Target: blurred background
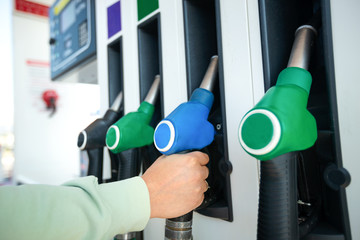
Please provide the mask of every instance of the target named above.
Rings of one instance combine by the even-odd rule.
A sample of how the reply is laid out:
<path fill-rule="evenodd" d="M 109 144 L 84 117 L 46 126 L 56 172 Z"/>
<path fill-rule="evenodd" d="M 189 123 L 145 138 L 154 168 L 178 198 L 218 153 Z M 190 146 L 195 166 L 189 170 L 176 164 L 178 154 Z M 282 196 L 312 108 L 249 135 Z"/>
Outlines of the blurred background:
<path fill-rule="evenodd" d="M 1 75 L 0 83 L 0 184 L 14 184 L 35 183 L 60 184 L 66 181 L 80 176 L 82 165 L 86 161 L 77 146 L 77 137 L 80 131 L 97 117 L 99 113 L 99 88 L 96 82 L 96 73 L 92 73 L 91 78 L 93 79 L 91 83 L 81 81 L 81 70 L 67 74 L 60 82 L 52 81 L 50 75 L 50 61 L 49 26 L 48 9 L 56 1 L 50 0 L 27 1 L 23 0 L 5 0 L 0 2 L 1 20 L 0 53 L 1 51 L 0 66 Z M 56 106 L 48 105 L 45 99 L 48 94 L 56 94 Z"/>
<path fill-rule="evenodd" d="M 0 53 L 1 51 L 0 66 L 2 76 L 0 80 L 0 184 L 5 184 L 10 182 L 14 163 L 14 154 L 13 150 L 14 146 L 13 119 L 14 112 L 13 93 L 13 84 L 12 71 L 13 67 L 12 42 L 11 19 L 12 5 L 12 1 L 8 0 L 0 2 L 0 20 L 1 22 L 0 27 L 1 29 L 0 34 Z"/>

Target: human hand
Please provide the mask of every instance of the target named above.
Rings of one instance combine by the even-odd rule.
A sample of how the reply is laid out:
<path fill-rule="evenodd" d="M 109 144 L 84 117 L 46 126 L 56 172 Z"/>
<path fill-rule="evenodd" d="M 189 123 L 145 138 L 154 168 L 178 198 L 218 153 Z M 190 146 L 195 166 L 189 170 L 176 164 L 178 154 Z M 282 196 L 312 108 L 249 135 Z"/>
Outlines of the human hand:
<path fill-rule="evenodd" d="M 205 166 L 209 161 L 209 156 L 200 152 L 191 152 L 186 154 L 175 154 L 167 156 L 164 155 L 158 158 L 146 172 L 142 176 L 148 188 L 150 197 L 151 218 L 174 218 L 186 214 L 200 205 L 204 198 L 204 192 L 208 190 L 208 185 L 205 180 L 209 174 L 209 169 Z"/>

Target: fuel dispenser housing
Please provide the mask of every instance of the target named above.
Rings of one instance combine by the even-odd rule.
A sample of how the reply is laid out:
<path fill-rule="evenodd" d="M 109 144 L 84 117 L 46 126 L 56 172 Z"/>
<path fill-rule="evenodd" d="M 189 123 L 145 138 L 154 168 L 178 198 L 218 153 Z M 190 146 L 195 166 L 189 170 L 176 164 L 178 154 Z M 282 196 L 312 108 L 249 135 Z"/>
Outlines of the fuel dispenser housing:
<path fill-rule="evenodd" d="M 121 39 L 123 46 L 121 53 L 123 57 L 121 65 L 124 69 L 125 112 L 135 111 L 145 96 L 154 75 L 159 74 L 162 80 L 158 112 L 154 113 L 153 127 L 181 103 L 188 101 L 192 92 L 198 87 L 211 56 L 219 55 L 219 85 L 214 92 L 215 100 L 209 118 L 215 128 L 214 144 L 206 147 L 219 162 L 211 166 L 229 189 L 222 192 L 220 202 L 193 213 L 193 239 L 256 239 L 258 206 L 259 162 L 243 150 L 238 141 L 239 121 L 261 98 L 267 90 L 274 86 L 278 75 L 286 66 L 296 29 L 310 19 L 316 9 L 322 9 L 321 27 L 315 43 L 309 67 L 313 79 L 307 109 L 315 117 L 318 130 L 315 145 L 295 156 L 291 155 L 286 159 L 296 159 L 299 184 L 294 196 L 297 202 L 297 191 L 308 192 L 310 197 L 295 203 L 303 214 L 298 218 L 300 230 L 310 226 L 303 220 L 311 210 L 307 204 L 315 197 L 322 199 L 318 214 L 309 220 L 320 221 L 303 239 L 356 239 L 356 228 L 349 229 L 349 214 L 352 225 L 356 226 L 358 218 L 356 207 L 359 200 L 356 191 L 357 185 L 355 176 L 351 181 L 346 168 L 353 174 L 356 170 L 356 140 L 346 133 L 349 129 L 348 125 L 339 122 L 351 122 L 349 118 L 347 92 L 355 92 L 349 85 L 354 79 L 339 77 L 345 74 L 339 66 L 347 65 L 347 55 L 358 52 L 355 44 L 356 34 L 350 34 L 350 40 L 340 32 L 353 32 L 352 28 L 342 28 L 348 24 L 353 24 L 352 19 L 360 19 L 354 14 L 357 4 L 354 0 L 343 3 L 331 0 L 279 0 L 238 1 L 228 0 L 184 0 L 180 1 L 158 0 L 121 0 L 121 21 L 123 28 L 111 38 L 107 38 L 105 9 L 115 1 L 97 1 L 98 51 L 99 77 L 103 107 L 107 108 L 109 87 L 107 78 L 109 63 L 105 64 L 107 60 L 107 47 L 116 40 Z M 164 219 L 151 219 L 144 231 L 144 239 L 162 239 L 164 235 Z M 161 153 L 153 147 L 140 148 L 141 159 L 153 159 L 144 164 L 144 171 Z M 350 46 L 346 48 L 334 40 L 346 39 Z M 141 9 L 145 2 L 153 5 L 147 9 Z M 356 56 L 349 65 L 356 69 Z M 355 123 L 351 128 L 358 134 Z M 337 95 L 342 90 L 341 100 Z M 355 105 L 353 111 L 359 115 Z M 351 188 L 343 189 L 350 183 Z M 343 109 L 339 113 L 336 108 Z M 332 62 L 338 59 L 342 62 Z"/>
<path fill-rule="evenodd" d="M 233 219 L 231 193 L 230 175 L 232 171 L 232 165 L 229 159 L 228 152 L 226 125 L 226 115 L 225 102 L 224 81 L 222 55 L 222 44 L 220 14 L 220 4 L 218 0 L 206 1 L 183 0 L 184 18 L 184 30 L 187 73 L 187 90 L 189 98 L 193 92 L 199 85 L 206 71 L 209 59 L 214 55 L 218 55 L 218 73 L 216 77 L 218 79 L 213 87 L 214 101 L 213 105 L 210 111 L 208 121 L 213 125 L 215 130 L 214 141 L 208 146 L 204 150 L 210 157 L 209 169 L 213 178 L 211 181 L 216 182 L 217 196 L 216 203 L 196 211 L 206 216 L 223 219 L 231 222 Z"/>
<path fill-rule="evenodd" d="M 317 130 L 317 139 L 313 147 L 306 150 L 300 151 L 296 166 L 298 176 L 297 181 L 298 195 L 297 199 L 299 211 L 298 219 L 300 228 L 299 236 L 303 239 L 351 239 L 351 235 L 345 189 L 350 182 L 350 175 L 342 166 L 339 132 L 337 108 L 336 103 L 335 78 L 333 70 L 332 39 L 331 28 L 330 1 L 266 1 L 260 0 L 259 4 L 263 58 L 265 91 L 274 85 L 277 74 L 286 66 L 292 43 L 292 38 L 297 27 L 307 22 L 317 11 L 321 13 L 320 25 L 310 60 L 309 70 L 314 78 L 309 96 L 307 108 L 316 120 Z M 335 184 L 328 184 L 329 175 L 331 171 L 343 180 Z M 334 185 L 338 185 L 335 191 Z M 278 9 L 282 9 L 279 13 Z"/>

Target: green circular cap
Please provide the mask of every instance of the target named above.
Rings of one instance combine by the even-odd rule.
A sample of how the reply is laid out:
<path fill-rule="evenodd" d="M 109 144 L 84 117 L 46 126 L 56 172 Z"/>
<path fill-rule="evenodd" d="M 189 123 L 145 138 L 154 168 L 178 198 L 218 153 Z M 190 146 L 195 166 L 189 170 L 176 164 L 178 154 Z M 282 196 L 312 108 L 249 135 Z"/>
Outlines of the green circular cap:
<path fill-rule="evenodd" d="M 280 140 L 281 136 L 281 127 L 280 123 L 278 119 L 274 113 L 266 109 L 253 109 L 245 115 L 240 124 L 239 131 L 239 139 L 240 143 L 245 150 L 249 153 L 254 155 L 261 156 L 265 155 L 273 151 L 277 146 Z"/>
<path fill-rule="evenodd" d="M 115 149 L 119 143 L 119 130 L 117 126 L 113 125 L 108 130 L 106 136 L 106 143 L 107 147 L 111 150 Z"/>
<path fill-rule="evenodd" d="M 241 136 L 244 142 L 249 148 L 254 149 L 261 149 L 267 146 L 270 142 L 273 136 L 273 127 L 271 119 L 267 116 L 263 114 L 259 113 L 255 113 L 247 118 L 242 127 L 241 132 Z"/>

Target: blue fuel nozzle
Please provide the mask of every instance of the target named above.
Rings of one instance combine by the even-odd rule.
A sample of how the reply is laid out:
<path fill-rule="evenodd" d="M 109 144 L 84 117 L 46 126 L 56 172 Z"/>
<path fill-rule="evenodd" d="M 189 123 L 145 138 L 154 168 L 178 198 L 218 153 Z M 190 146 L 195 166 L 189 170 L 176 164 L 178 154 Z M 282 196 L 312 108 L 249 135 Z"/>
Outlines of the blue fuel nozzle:
<path fill-rule="evenodd" d="M 211 61 L 203 80 L 199 88 L 195 89 L 191 96 L 189 101 L 180 105 L 169 115 L 158 124 L 155 130 L 154 137 L 154 143 L 156 148 L 163 154 L 168 155 L 187 150 L 201 149 L 209 145 L 214 140 L 215 130 L 212 124 L 207 120 L 214 101 L 214 96 L 211 91 L 215 81 L 217 72 L 217 65 L 218 59 L 215 55 L 211 60 Z"/>

